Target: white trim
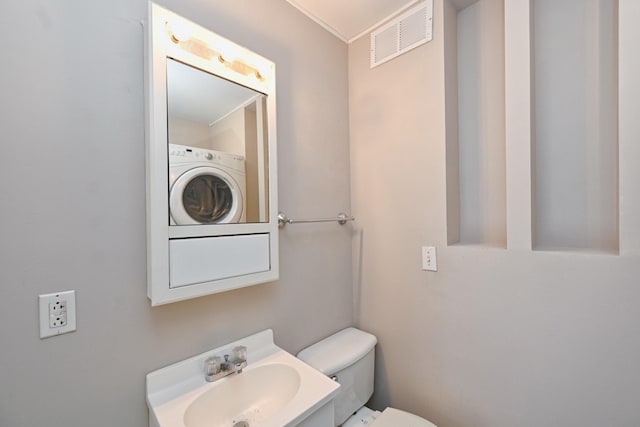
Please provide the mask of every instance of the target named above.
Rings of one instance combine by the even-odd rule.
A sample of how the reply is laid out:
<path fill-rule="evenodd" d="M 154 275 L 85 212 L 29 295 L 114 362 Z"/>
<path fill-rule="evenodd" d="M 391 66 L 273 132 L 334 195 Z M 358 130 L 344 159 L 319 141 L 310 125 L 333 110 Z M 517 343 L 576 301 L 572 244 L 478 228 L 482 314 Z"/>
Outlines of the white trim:
<path fill-rule="evenodd" d="M 348 44 L 349 42 L 347 38 L 333 27 L 318 17 L 294 0 L 287 0 L 287 2 L 297 9 L 309 18 L 344 42 Z"/>
<path fill-rule="evenodd" d="M 295 0 L 285 0 L 309 18 L 344 42 L 349 44 L 366 35 L 376 28 L 382 25 L 388 21 L 394 18 L 398 15 L 406 11 L 413 6 L 419 3 L 422 0 L 413 0 L 398 9 L 376 23 L 372 25 L 365 30 L 350 38 L 339 32 L 339 31 L 304 7 L 298 2 Z"/>

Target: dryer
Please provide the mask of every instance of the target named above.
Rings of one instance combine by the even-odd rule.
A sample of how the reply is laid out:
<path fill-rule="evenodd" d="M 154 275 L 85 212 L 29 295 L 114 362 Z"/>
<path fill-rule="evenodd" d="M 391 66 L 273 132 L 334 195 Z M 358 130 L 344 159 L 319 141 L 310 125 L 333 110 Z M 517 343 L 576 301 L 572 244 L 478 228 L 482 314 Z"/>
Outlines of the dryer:
<path fill-rule="evenodd" d="M 246 222 L 246 187 L 245 160 L 243 156 L 220 151 L 204 149 L 176 144 L 169 144 L 169 199 L 170 225 L 218 224 Z"/>

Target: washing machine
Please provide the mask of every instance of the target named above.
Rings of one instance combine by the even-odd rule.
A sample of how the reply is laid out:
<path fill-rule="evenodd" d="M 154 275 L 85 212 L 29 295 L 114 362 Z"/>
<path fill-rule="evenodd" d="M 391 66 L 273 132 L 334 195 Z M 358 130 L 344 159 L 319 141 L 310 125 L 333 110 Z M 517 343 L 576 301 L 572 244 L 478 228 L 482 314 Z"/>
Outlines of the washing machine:
<path fill-rule="evenodd" d="M 245 160 L 243 156 L 215 150 L 210 150 L 175 144 L 169 144 L 169 199 L 170 225 L 219 224 L 245 222 L 246 214 L 246 187 Z"/>

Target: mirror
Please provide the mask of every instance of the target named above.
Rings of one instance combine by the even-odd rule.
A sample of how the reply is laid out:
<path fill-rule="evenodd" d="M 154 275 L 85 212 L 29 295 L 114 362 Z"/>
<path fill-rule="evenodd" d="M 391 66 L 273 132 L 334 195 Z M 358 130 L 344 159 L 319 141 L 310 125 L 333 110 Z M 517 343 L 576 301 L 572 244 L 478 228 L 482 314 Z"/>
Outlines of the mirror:
<path fill-rule="evenodd" d="M 273 62 L 208 30 L 160 6 L 150 3 L 145 43 L 146 108 L 147 234 L 147 293 L 153 306 L 273 281 L 278 278 L 278 251 L 275 72 Z"/>
<path fill-rule="evenodd" d="M 170 225 L 189 225 L 268 222 L 268 177 L 266 173 L 268 164 L 266 122 L 266 95 L 167 57 L 167 101 Z"/>

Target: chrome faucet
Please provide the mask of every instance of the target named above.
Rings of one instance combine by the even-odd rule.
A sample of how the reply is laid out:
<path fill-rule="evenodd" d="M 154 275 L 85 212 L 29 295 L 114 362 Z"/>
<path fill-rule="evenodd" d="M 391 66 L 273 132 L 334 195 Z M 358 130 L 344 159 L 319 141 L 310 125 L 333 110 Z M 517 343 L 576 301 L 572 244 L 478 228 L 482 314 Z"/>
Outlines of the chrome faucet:
<path fill-rule="evenodd" d="M 234 373 L 241 373 L 243 369 L 247 366 L 247 348 L 244 346 L 237 346 L 232 349 L 231 356 L 228 354 L 211 356 L 205 360 L 205 378 L 209 383 Z"/>

